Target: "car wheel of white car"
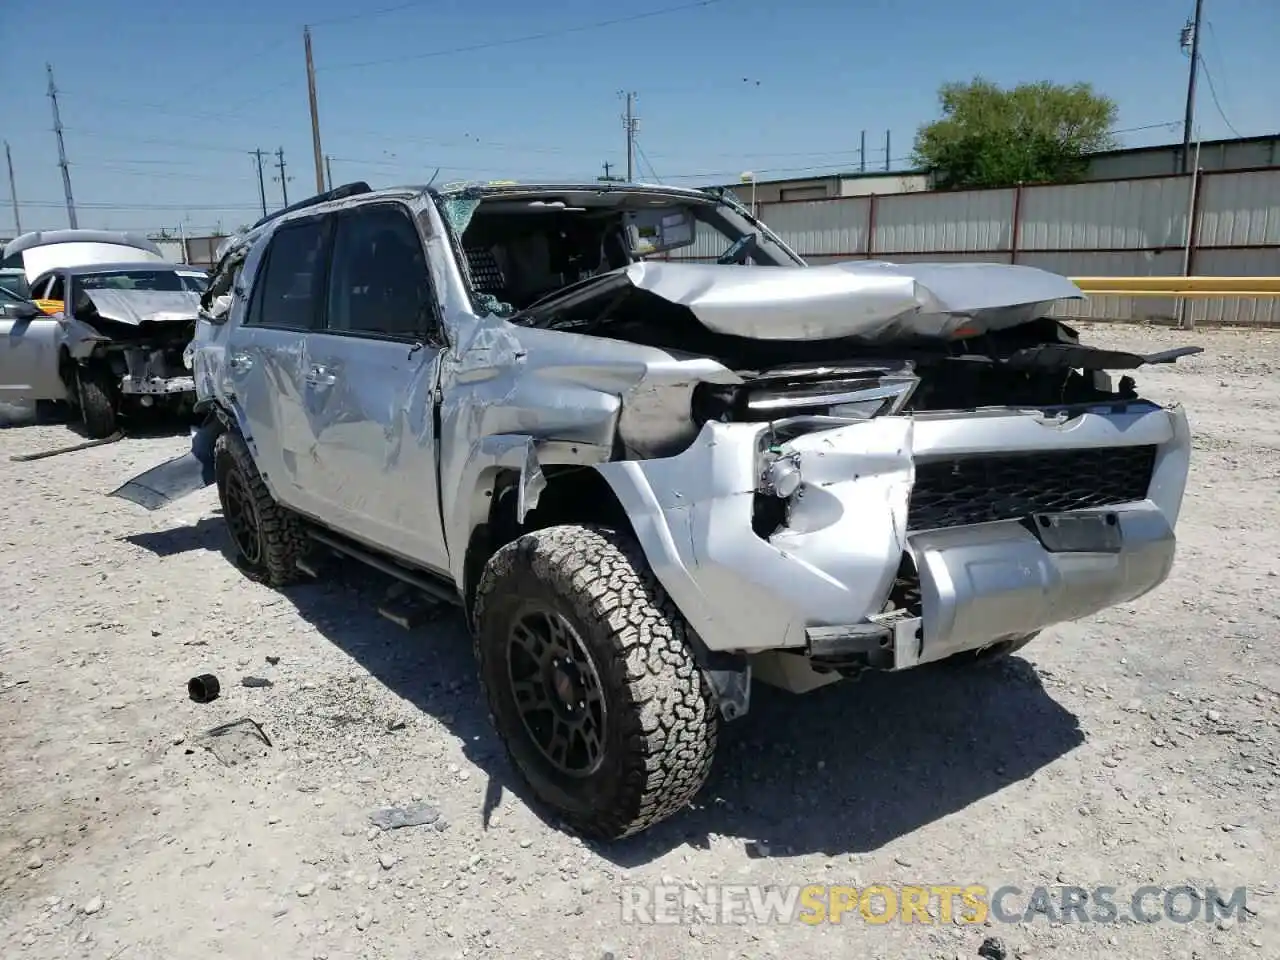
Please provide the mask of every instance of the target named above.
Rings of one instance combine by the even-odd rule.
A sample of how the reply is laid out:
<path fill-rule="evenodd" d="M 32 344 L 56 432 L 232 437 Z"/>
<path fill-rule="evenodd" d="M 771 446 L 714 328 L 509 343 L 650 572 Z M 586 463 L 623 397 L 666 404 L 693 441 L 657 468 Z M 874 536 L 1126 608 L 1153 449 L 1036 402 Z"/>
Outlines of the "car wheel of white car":
<path fill-rule="evenodd" d="M 647 566 L 637 544 L 612 530 L 567 524 L 532 532 L 498 550 L 485 568 L 475 596 L 476 652 L 493 722 L 517 770 L 541 800 L 552 806 L 578 831 L 605 839 L 619 839 L 639 832 L 684 808 L 707 780 L 716 746 L 719 718 L 714 697 L 688 646 L 688 625 Z"/>
<path fill-rule="evenodd" d="M 76 374 L 79 412 L 87 433 L 91 439 L 100 439 L 108 437 L 115 433 L 117 428 L 117 407 L 108 377 L 101 371 L 91 368 L 79 367 Z"/>
<path fill-rule="evenodd" d="M 233 429 L 218 436 L 214 449 L 215 478 L 224 519 L 241 563 L 248 572 L 273 586 L 283 586 L 300 578 L 297 562 L 306 547 L 306 538 L 295 515 L 274 501 L 253 461 L 244 439 Z"/>

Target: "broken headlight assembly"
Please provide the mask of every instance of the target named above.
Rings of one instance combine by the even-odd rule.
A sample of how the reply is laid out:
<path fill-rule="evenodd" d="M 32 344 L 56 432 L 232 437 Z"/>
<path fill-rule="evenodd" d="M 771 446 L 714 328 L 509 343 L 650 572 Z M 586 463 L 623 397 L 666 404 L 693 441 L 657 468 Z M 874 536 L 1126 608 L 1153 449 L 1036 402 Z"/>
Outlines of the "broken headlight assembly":
<path fill-rule="evenodd" d="M 194 362 L 195 345 L 194 341 L 190 341 L 184 348 L 182 354 L 182 363 L 185 369 L 189 370 L 193 370 Z"/>
<path fill-rule="evenodd" d="M 693 390 L 692 415 L 699 425 L 710 420 L 725 422 L 771 422 L 795 416 L 825 416 L 853 422 L 901 412 L 920 381 L 909 367 L 831 367 L 783 368 L 764 372 L 738 384 L 701 383 Z"/>
<path fill-rule="evenodd" d="M 788 524 L 791 505 L 795 499 L 803 496 L 804 481 L 801 466 L 801 455 L 797 452 L 783 452 L 780 439 L 770 431 L 764 435 L 765 448 L 758 455 L 757 483 L 753 500 L 752 527 L 757 536 L 766 539 Z"/>

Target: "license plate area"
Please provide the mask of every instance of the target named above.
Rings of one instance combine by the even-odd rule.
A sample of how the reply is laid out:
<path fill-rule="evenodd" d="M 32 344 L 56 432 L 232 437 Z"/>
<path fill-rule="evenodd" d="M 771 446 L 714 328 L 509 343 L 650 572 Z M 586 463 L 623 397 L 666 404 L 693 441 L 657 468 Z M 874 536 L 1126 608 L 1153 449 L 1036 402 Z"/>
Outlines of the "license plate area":
<path fill-rule="evenodd" d="M 1031 515 L 1028 519 L 1029 525 L 1046 550 L 1056 553 L 1120 553 L 1123 543 L 1123 536 L 1118 515 L 1113 512 L 1093 513 L 1041 513 Z"/>

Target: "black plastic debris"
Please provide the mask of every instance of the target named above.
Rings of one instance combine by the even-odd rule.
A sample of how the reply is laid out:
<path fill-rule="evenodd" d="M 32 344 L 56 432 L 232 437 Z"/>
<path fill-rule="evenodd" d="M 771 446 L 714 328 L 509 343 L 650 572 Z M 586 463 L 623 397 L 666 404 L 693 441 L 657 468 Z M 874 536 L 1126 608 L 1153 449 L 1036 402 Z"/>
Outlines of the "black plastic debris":
<path fill-rule="evenodd" d="M 187 685 L 189 697 L 197 703 L 207 703 L 217 698 L 220 692 L 220 684 L 216 676 L 211 674 L 206 674 L 190 678 Z"/>
<path fill-rule="evenodd" d="M 385 831 L 408 827 L 435 824 L 440 820 L 440 813 L 433 805 L 423 802 L 416 802 L 401 806 L 381 808 L 373 812 L 369 819 L 374 825 Z"/>
<path fill-rule="evenodd" d="M 242 686 L 249 688 L 263 688 L 273 686 L 273 682 L 269 679 L 255 676 L 246 676 L 242 678 Z"/>
<path fill-rule="evenodd" d="M 1001 939 L 997 937 L 986 937 L 978 950 L 978 956 L 984 960 L 1007 960 L 1010 956 L 1007 948 Z"/>
<path fill-rule="evenodd" d="M 268 664 L 274 666 L 279 664 L 280 660 L 279 656 L 268 655 L 264 658 Z"/>

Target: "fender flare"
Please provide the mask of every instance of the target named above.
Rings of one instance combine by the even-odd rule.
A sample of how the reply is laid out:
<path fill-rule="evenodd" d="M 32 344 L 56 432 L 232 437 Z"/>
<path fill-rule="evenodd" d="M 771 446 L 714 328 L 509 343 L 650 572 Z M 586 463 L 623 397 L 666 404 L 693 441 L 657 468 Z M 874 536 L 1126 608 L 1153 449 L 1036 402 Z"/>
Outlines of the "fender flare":
<path fill-rule="evenodd" d="M 650 568 L 688 623 L 688 634 L 695 659 L 712 689 L 724 720 L 734 720 L 746 714 L 750 706 L 751 664 L 747 655 L 709 647 L 702 636 L 709 631 L 713 634 L 720 630 L 713 605 L 687 569 L 695 561 L 687 511 L 683 513 L 685 524 L 673 526 L 639 465 L 634 460 L 597 464 L 595 469 L 601 474 L 631 520 L 633 530 Z"/>

